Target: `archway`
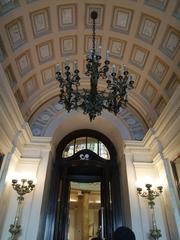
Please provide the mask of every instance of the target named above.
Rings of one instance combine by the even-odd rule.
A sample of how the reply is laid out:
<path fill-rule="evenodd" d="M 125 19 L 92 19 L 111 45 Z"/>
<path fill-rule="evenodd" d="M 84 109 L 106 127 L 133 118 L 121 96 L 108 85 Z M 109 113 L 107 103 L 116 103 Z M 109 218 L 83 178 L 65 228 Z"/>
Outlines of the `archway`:
<path fill-rule="evenodd" d="M 59 144 L 56 151 L 56 160 L 52 172 L 51 187 L 48 211 L 45 235 L 46 239 L 64 240 L 68 239 L 68 232 L 70 197 L 71 184 L 75 182 L 82 183 L 99 183 L 100 187 L 100 197 L 99 220 L 98 224 L 99 230 L 99 234 L 107 239 L 112 239 L 112 234 L 115 229 L 122 224 L 121 198 L 120 194 L 119 173 L 117 165 L 117 156 L 115 148 L 110 140 L 104 135 L 96 131 L 88 129 L 75 131 L 66 136 Z M 85 235 L 79 233 L 77 240 L 78 239 L 89 240 L 89 238 L 85 239 Z M 83 146 L 78 149 L 75 149 L 79 140 Z M 96 152 L 92 148 L 93 141 L 96 141 Z M 103 147 L 108 154 L 99 151 Z M 70 155 L 69 156 L 66 149 L 71 149 Z M 72 146 L 74 146 L 74 150 L 72 151 Z"/>

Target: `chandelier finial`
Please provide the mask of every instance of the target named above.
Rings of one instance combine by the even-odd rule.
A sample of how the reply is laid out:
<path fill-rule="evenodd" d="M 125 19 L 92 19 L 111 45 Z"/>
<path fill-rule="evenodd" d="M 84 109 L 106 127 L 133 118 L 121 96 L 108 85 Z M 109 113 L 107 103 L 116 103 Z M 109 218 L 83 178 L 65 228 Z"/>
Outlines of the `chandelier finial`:
<path fill-rule="evenodd" d="M 91 17 L 93 20 L 97 19 L 98 14 L 97 13 L 96 11 L 92 11 L 91 13 Z"/>

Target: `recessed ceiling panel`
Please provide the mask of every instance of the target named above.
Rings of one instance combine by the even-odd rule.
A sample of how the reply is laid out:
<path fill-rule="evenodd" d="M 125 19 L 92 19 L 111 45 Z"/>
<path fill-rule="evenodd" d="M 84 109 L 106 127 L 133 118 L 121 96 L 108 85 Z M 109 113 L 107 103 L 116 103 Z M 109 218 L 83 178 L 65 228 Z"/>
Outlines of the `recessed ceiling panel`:
<path fill-rule="evenodd" d="M 9 65 L 5 68 L 5 72 L 7 77 L 9 81 L 9 83 L 12 89 L 16 86 L 17 82 L 16 78 L 14 74 L 13 69 L 11 65 Z"/>
<path fill-rule="evenodd" d="M 161 51 L 166 55 L 172 59 L 173 59 L 179 50 L 180 44 L 180 32 L 170 26 L 168 26 L 163 38 L 163 39 L 160 46 Z"/>
<path fill-rule="evenodd" d="M 139 26 L 139 28 L 137 33 L 137 37 L 144 41 L 149 43 L 152 44 L 155 38 L 160 24 L 160 20 L 157 19 L 151 16 L 144 14 L 143 13 L 140 19 Z"/>
<path fill-rule="evenodd" d="M 38 86 L 37 79 L 35 75 L 32 76 L 32 77 L 27 80 L 24 84 L 24 86 L 26 93 L 28 97 L 32 96 L 32 94 L 38 90 Z"/>
<path fill-rule="evenodd" d="M 17 102 L 21 107 L 24 102 L 24 100 L 21 93 L 20 89 L 17 89 L 17 90 L 14 94 L 15 97 Z"/>
<path fill-rule="evenodd" d="M 173 73 L 168 82 L 165 88 L 165 90 L 168 96 L 171 97 L 176 89 L 180 83 L 180 77 L 179 79 L 175 73 Z"/>
<path fill-rule="evenodd" d="M 19 17 L 6 25 L 6 29 L 9 40 L 12 50 L 15 50 L 26 42 L 26 37 L 25 30 L 24 26 L 23 19 L 22 17 Z"/>
<path fill-rule="evenodd" d="M 16 62 L 20 75 L 22 75 L 22 76 L 26 74 L 27 73 L 32 70 L 33 67 L 31 55 L 29 50 L 24 52 L 16 58 Z"/>
<path fill-rule="evenodd" d="M 43 82 L 45 85 L 55 80 L 55 66 L 51 66 L 49 67 L 48 67 L 44 69 L 41 71 L 42 77 Z"/>
<path fill-rule="evenodd" d="M 86 16 L 85 23 L 86 27 L 88 28 L 92 28 L 92 24 L 91 13 L 92 11 L 96 11 L 98 14 L 96 21 L 96 24 L 97 28 L 103 28 L 103 23 L 105 12 L 104 13 L 105 9 L 105 6 L 100 4 L 86 4 L 86 11 L 85 18 Z"/>
<path fill-rule="evenodd" d="M 4 46 L 4 44 L 0 35 L 0 62 L 3 62 L 7 56 L 7 54 L 6 50 Z"/>
<path fill-rule="evenodd" d="M 160 98 L 155 106 L 155 109 L 158 115 L 160 115 L 164 108 L 165 108 L 166 104 L 165 100 L 161 97 Z"/>
<path fill-rule="evenodd" d="M 142 46 L 134 45 L 131 53 L 130 61 L 131 63 L 139 68 L 143 69 L 149 54 L 149 51 L 147 49 L 140 47 Z"/>
<path fill-rule="evenodd" d="M 146 98 L 147 101 L 151 103 L 156 95 L 157 93 L 157 91 L 154 86 L 147 81 L 146 82 L 142 91 L 142 95 Z"/>
<path fill-rule="evenodd" d="M 44 42 L 36 46 L 37 52 L 39 63 L 43 63 L 49 61 L 50 59 L 51 61 L 54 56 L 53 46 L 53 42 L 51 39 L 50 41 Z"/>
<path fill-rule="evenodd" d="M 167 5 L 168 1 L 169 0 L 144 0 L 145 4 L 146 4 L 155 8 L 163 11 L 163 9 L 164 11 Z"/>
<path fill-rule="evenodd" d="M 72 29 L 76 28 L 77 24 L 77 8 L 75 4 L 68 4 L 66 5 L 60 5 L 57 7 L 58 15 L 58 19 L 59 27 L 61 30 L 65 30 Z"/>
<path fill-rule="evenodd" d="M 122 40 L 118 38 L 109 38 L 108 49 L 110 50 L 110 54 L 111 56 L 116 58 L 121 59 L 123 58 L 124 52 L 126 45 L 126 41 Z"/>
<path fill-rule="evenodd" d="M 77 36 L 75 35 L 71 36 L 68 36 L 60 38 L 60 44 L 61 56 L 62 56 L 75 55 L 77 52 Z"/>
<path fill-rule="evenodd" d="M 92 36 L 90 35 L 85 35 L 84 44 L 85 44 L 84 47 L 85 53 L 89 53 L 89 52 L 92 48 L 93 47 L 92 44 Z M 96 35 L 96 51 L 98 51 L 99 46 L 103 45 L 102 44 L 102 36 Z"/>
<path fill-rule="evenodd" d="M 153 64 L 150 70 L 149 74 L 156 82 L 160 84 L 161 82 L 164 78 L 167 72 L 169 67 L 168 66 L 167 64 L 163 62 L 160 58 L 156 56 L 153 62 Z"/>
<path fill-rule="evenodd" d="M 47 8 L 45 9 L 43 9 L 33 12 L 30 14 L 32 27 L 33 28 L 33 32 L 35 37 L 39 37 L 45 34 L 47 34 L 51 31 L 50 18 L 49 13 L 49 9 Z"/>
<path fill-rule="evenodd" d="M 112 18 L 112 24 L 111 26 L 112 30 L 124 33 L 128 33 L 130 29 L 131 21 L 132 23 L 133 14 L 133 10 L 131 9 L 122 8 L 118 7 L 114 7 Z"/>

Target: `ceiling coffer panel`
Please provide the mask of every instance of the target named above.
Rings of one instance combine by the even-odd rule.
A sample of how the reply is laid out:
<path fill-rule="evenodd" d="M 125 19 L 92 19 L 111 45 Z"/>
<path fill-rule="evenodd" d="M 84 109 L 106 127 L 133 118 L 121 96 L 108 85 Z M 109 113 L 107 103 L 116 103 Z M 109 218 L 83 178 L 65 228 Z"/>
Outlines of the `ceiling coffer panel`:
<path fill-rule="evenodd" d="M 8 80 L 22 113 L 27 120 L 43 103 L 38 96 L 47 95 L 51 99 L 58 95 L 58 84 L 55 78 L 55 66 L 58 62 L 63 69 L 68 58 L 69 63 L 73 70 L 75 60 L 77 62 L 81 71 L 82 85 L 88 83 L 88 79 L 84 77 L 86 56 L 92 44 L 91 30 L 92 20 L 90 16 L 92 11 L 96 10 L 98 14 L 97 23 L 97 30 L 96 47 L 102 46 L 102 62 L 104 61 L 106 50 L 110 49 L 110 55 L 111 65 L 115 64 L 119 66 L 126 64 L 135 81 L 135 88 L 132 93 L 132 99 L 135 95 L 134 101 L 130 100 L 129 104 L 133 106 L 138 111 L 139 102 L 150 109 L 154 113 L 157 118 L 164 108 L 180 82 L 179 78 L 180 74 L 179 59 L 180 35 L 179 27 L 180 25 L 180 17 L 179 13 L 180 5 L 178 0 L 171 1 L 167 0 L 162 1 L 150 0 L 139 1 L 125 0 L 104 1 L 100 0 L 95 3 L 91 1 L 75 0 L 70 2 L 54 0 L 50 1 L 46 0 L 40 1 L 27 0 L 25 1 L 4 1 L 1 3 L 0 14 L 1 25 L 0 26 L 0 61 L 6 73 Z M 47 94 L 50 88 L 53 94 Z M 100 82 L 102 89 L 104 83 Z"/>

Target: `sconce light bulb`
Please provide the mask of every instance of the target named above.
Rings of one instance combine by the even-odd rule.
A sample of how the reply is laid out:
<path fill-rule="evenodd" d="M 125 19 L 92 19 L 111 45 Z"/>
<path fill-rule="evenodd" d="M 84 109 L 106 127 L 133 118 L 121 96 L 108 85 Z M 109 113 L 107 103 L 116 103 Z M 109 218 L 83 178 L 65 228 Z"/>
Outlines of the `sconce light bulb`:
<path fill-rule="evenodd" d="M 28 184 L 31 185 L 33 184 L 33 180 L 28 180 Z"/>
<path fill-rule="evenodd" d="M 138 194 L 141 194 L 142 190 L 142 188 L 138 187 L 137 186 L 137 190 Z"/>
<path fill-rule="evenodd" d="M 12 181 L 12 184 L 16 184 L 17 182 L 16 178 L 15 180 L 14 178 Z"/>
<path fill-rule="evenodd" d="M 22 184 L 23 183 L 27 182 L 27 179 L 21 179 Z"/>
<path fill-rule="evenodd" d="M 152 184 L 147 184 L 145 185 L 147 189 L 150 189 L 152 186 Z"/>
<path fill-rule="evenodd" d="M 158 186 L 157 188 L 161 194 L 163 192 L 162 189 L 164 188 L 162 186 Z"/>

